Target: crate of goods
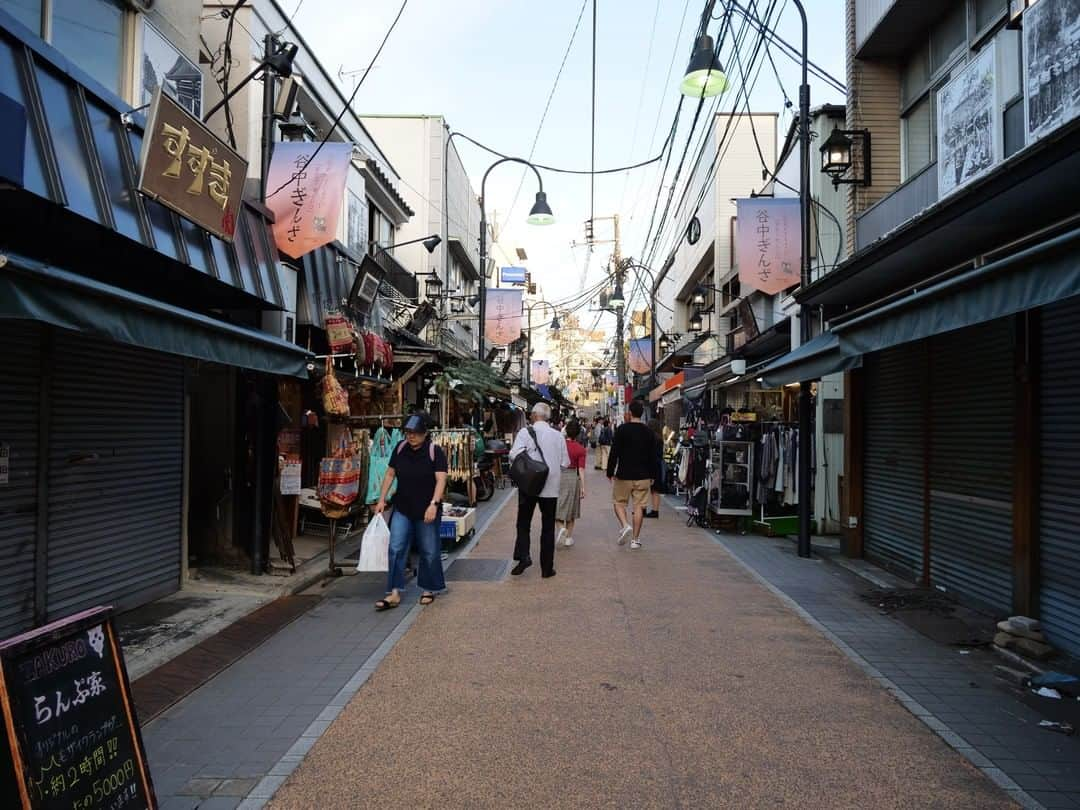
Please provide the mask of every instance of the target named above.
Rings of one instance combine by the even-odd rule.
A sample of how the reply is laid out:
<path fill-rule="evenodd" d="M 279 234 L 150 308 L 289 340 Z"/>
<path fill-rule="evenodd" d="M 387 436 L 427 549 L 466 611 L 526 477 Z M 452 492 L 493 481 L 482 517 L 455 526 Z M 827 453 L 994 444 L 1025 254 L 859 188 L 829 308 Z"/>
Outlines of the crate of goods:
<path fill-rule="evenodd" d="M 440 537 L 444 539 L 459 540 L 472 534 L 475 530 L 476 520 L 476 508 L 461 509 L 463 508 L 447 507 L 444 511 L 440 528 Z"/>

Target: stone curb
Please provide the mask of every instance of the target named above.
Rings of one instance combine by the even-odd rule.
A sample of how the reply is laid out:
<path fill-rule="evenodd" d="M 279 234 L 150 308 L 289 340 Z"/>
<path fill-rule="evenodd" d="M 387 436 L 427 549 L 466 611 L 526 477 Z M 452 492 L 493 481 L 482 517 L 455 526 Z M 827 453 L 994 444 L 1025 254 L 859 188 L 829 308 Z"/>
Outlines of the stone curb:
<path fill-rule="evenodd" d="M 317 741 L 325 732 L 375 671 L 380 663 L 406 633 L 422 612 L 423 606 L 414 604 L 387 637 L 334 697 L 300 737 L 262 779 L 255 786 L 238 806 L 237 810 L 262 810 L 291 774 L 298 768 Z M 503 500 L 492 511 L 482 525 L 478 526 L 474 536 L 457 555 L 446 561 L 444 569 L 449 569 L 459 559 L 467 557 L 491 524 L 512 499 L 513 490 L 507 490 Z M 324 571 L 320 569 L 318 573 L 320 579 Z"/>
<path fill-rule="evenodd" d="M 700 530 L 714 543 L 726 551 L 742 568 L 811 626 L 823 635 L 873 680 L 882 686 L 902 705 L 953 749 L 997 785 L 1013 800 L 1028 810 L 1046 810 L 1045 806 L 1038 802 L 973 746 L 898 686 L 783 591 L 757 572 L 733 550 L 729 548 L 709 530 Z"/>

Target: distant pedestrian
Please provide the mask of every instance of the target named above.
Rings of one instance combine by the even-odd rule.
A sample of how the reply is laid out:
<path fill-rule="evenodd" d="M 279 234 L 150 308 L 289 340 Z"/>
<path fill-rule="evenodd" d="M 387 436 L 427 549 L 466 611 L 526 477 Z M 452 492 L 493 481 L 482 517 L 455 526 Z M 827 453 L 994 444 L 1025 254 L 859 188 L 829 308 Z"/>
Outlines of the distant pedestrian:
<path fill-rule="evenodd" d="M 598 447 L 596 457 L 596 469 L 603 470 L 607 468 L 609 456 L 614 434 L 608 417 L 604 417 L 598 436 L 597 441 Z"/>
<path fill-rule="evenodd" d="M 381 611 L 396 608 L 401 600 L 401 593 L 405 588 L 405 569 L 410 546 L 416 544 L 419 555 L 417 584 L 422 590 L 420 604 L 427 605 L 434 601 L 436 593 L 446 589 L 442 563 L 439 531 L 442 499 L 446 488 L 448 464 L 444 451 L 432 443 L 429 433 L 430 421 L 425 413 L 413 413 L 406 419 L 403 428 L 405 439 L 395 448 L 382 483 L 380 498 L 373 508 L 374 514 L 382 514 L 386 507 L 386 498 L 392 483 L 397 478 L 398 486 L 394 501 L 394 513 L 390 521 L 389 564 L 387 578 L 387 595 L 375 603 L 376 610 Z"/>
<path fill-rule="evenodd" d="M 555 520 L 562 470 L 570 466 L 570 461 L 565 438 L 548 424 L 551 414 L 549 406 L 538 402 L 531 410 L 533 424 L 519 431 L 509 453 L 511 462 L 523 451 L 530 457 L 548 464 L 549 473 L 539 496 L 531 496 L 519 491 L 514 559 L 518 564 L 510 571 L 513 576 L 521 575 L 532 564 L 530 535 L 533 515 L 538 505 L 541 513 L 540 558 L 542 577 L 547 578 L 554 576 Z"/>
<path fill-rule="evenodd" d="M 576 520 L 581 516 L 581 501 L 585 496 L 584 470 L 586 463 L 586 448 L 580 443 L 581 433 L 581 426 L 575 419 L 566 424 L 566 445 L 570 463 L 568 469 L 562 469 L 556 514 L 556 522 L 558 529 L 555 542 L 556 546 L 561 542 L 567 547 L 574 546 L 573 533 Z"/>
<path fill-rule="evenodd" d="M 614 511 L 620 525 L 617 543 L 622 546 L 632 534 L 631 549 L 641 549 L 640 533 L 651 485 L 657 476 L 657 459 L 654 435 L 641 420 L 645 405 L 638 399 L 630 403 L 628 414 L 629 421 L 619 426 L 614 432 L 610 456 L 607 463 L 607 477 L 613 481 L 613 493 Z M 632 509 L 632 517 L 628 515 L 628 507 Z"/>
<path fill-rule="evenodd" d="M 653 434 L 656 442 L 657 474 L 650 489 L 651 510 L 645 512 L 645 518 L 658 518 L 661 495 L 666 492 L 666 471 L 663 456 L 664 452 L 663 425 L 659 419 L 654 418 L 649 420 L 648 427 Z"/>

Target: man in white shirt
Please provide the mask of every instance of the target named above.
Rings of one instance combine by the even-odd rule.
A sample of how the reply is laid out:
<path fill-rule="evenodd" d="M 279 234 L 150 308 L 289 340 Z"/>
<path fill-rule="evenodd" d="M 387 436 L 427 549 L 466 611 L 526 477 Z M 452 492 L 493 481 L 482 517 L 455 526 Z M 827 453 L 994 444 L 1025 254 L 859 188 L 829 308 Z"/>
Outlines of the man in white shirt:
<path fill-rule="evenodd" d="M 539 504 L 541 515 L 540 556 L 542 578 L 554 577 L 555 519 L 561 474 L 561 470 L 569 467 L 570 461 L 565 437 L 548 424 L 551 414 L 550 408 L 544 403 L 537 403 L 531 410 L 533 425 L 519 431 L 509 452 L 511 463 L 520 453 L 525 452 L 533 459 L 544 461 L 550 469 L 543 488 L 538 496 L 529 496 L 519 490 L 515 548 L 513 559 L 518 563 L 511 571 L 512 575 L 521 575 L 532 563 L 530 530 L 534 511 Z"/>

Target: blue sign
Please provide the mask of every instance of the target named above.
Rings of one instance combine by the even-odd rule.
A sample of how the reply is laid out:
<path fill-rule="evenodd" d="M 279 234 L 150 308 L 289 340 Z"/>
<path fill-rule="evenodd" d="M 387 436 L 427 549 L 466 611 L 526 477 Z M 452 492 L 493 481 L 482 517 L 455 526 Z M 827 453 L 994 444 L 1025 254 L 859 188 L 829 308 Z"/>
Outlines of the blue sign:
<path fill-rule="evenodd" d="M 24 182 L 23 177 L 24 157 L 27 128 L 26 114 L 22 105 L 0 92 L 0 178 L 22 188 Z"/>
<path fill-rule="evenodd" d="M 526 282 L 526 269 L 523 267 L 502 267 L 500 278 L 502 283 L 507 284 L 519 284 L 524 285 Z"/>

